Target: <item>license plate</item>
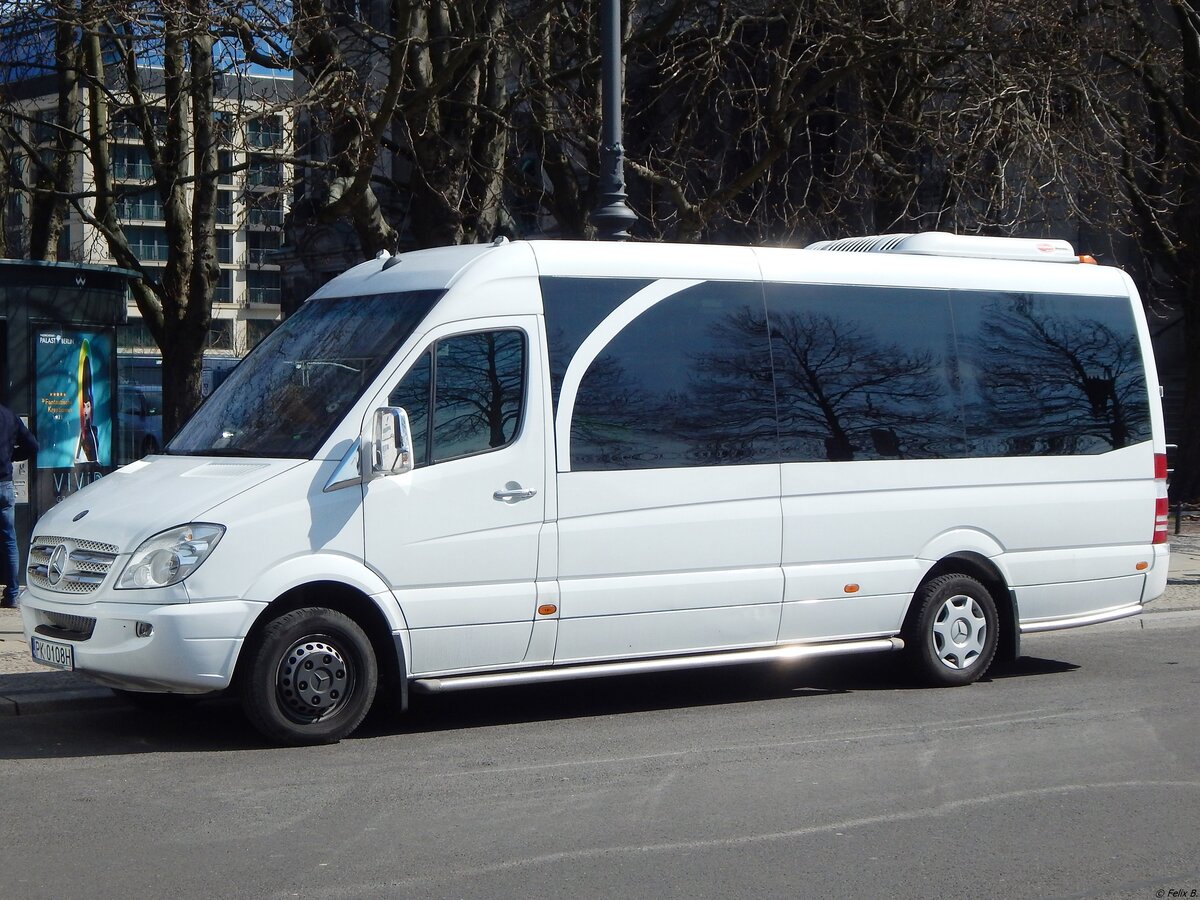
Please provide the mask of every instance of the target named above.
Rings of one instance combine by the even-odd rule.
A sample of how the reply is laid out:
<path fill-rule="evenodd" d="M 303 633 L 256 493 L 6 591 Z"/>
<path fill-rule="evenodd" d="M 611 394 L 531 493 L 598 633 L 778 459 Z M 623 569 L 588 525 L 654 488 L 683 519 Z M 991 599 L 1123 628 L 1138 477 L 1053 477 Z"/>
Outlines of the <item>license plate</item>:
<path fill-rule="evenodd" d="M 69 671 L 74 669 L 73 652 L 73 645 L 43 639 L 34 636 L 31 640 L 31 651 L 33 660 L 42 664 Z"/>

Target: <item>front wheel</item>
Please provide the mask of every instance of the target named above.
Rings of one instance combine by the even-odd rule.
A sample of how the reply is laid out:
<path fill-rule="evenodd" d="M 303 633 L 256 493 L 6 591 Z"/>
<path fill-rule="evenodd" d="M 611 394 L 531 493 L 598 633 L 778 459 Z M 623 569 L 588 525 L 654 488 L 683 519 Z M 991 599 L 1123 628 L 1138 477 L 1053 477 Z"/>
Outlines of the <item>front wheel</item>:
<path fill-rule="evenodd" d="M 297 745 L 335 743 L 351 733 L 365 717 L 374 698 L 378 680 L 378 664 L 369 639 L 357 623 L 340 612 L 322 608 L 304 608 L 284 614 L 268 623 L 250 650 L 242 684 L 242 704 L 251 723 L 268 738 L 284 744 Z"/>
<path fill-rule="evenodd" d="M 985 586 L 975 579 L 962 574 L 947 574 L 923 584 L 914 599 L 913 614 L 906 635 L 911 660 L 918 675 L 928 683 L 941 686 L 966 685 L 978 680 L 990 666 L 996 650 L 999 624 L 994 600 Z"/>

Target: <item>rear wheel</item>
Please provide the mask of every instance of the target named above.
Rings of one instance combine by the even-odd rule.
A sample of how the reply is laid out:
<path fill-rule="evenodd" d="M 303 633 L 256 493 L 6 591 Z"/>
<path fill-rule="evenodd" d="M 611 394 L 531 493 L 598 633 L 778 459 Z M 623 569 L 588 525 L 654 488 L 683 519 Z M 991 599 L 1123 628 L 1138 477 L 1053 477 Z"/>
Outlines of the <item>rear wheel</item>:
<path fill-rule="evenodd" d="M 960 574 L 947 574 L 925 583 L 917 592 L 909 626 L 906 630 L 906 641 L 914 668 L 919 677 L 931 684 L 942 686 L 966 685 L 978 680 L 990 666 L 996 650 L 999 622 L 994 600 L 985 586 L 974 578 Z"/>
<path fill-rule="evenodd" d="M 250 650 L 242 684 L 242 704 L 251 723 L 268 738 L 281 743 L 295 745 L 335 743 L 352 732 L 364 719 L 374 699 L 378 680 L 378 664 L 370 641 L 357 622 L 337 611 L 314 607 L 291 611 L 269 622 Z"/>

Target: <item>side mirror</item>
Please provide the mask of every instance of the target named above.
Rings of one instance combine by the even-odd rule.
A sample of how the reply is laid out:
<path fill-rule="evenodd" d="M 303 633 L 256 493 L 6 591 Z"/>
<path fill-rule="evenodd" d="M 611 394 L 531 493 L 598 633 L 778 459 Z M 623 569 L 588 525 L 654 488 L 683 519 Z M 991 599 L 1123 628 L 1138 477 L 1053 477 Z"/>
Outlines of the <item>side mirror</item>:
<path fill-rule="evenodd" d="M 371 455 L 370 477 L 378 477 L 406 473 L 414 468 L 411 431 L 408 416 L 404 409 L 397 407 L 386 407 L 375 410 L 373 418 L 373 431 L 370 445 Z"/>

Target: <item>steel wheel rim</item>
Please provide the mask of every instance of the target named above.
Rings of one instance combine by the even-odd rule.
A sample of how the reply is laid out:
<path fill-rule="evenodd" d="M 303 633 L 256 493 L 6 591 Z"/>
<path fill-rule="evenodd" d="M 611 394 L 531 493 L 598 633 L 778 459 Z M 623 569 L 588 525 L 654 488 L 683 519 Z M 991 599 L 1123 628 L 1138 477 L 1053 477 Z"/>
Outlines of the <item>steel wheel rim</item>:
<path fill-rule="evenodd" d="M 955 671 L 962 671 L 974 665 L 983 652 L 988 636 L 988 625 L 982 607 L 974 598 L 964 594 L 959 594 L 946 599 L 934 617 L 932 628 L 932 636 L 935 654 L 944 666 Z"/>
<path fill-rule="evenodd" d="M 356 676 L 352 660 L 328 635 L 311 635 L 293 642 L 280 661 L 276 678 L 276 694 L 281 709 L 288 718 L 299 723 L 314 723 L 334 716 L 346 706 L 354 692 Z"/>

